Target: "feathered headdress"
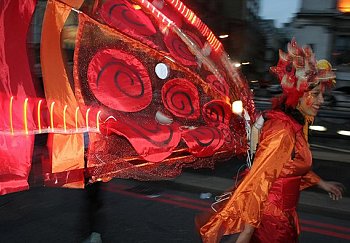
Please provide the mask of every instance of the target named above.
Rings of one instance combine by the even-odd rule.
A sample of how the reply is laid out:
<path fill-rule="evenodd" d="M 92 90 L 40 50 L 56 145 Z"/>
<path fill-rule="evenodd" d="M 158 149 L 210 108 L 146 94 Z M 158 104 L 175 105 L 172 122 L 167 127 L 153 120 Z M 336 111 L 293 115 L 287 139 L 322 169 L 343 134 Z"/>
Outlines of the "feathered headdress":
<path fill-rule="evenodd" d="M 287 106 L 295 108 L 298 103 L 299 98 L 307 91 L 313 88 L 322 82 L 323 82 L 329 86 L 335 83 L 335 74 L 332 70 L 331 64 L 326 60 L 321 60 L 317 61 L 312 50 L 309 46 L 299 47 L 294 38 L 288 44 L 288 52 L 279 51 L 279 60 L 277 66 L 271 67 L 271 71 L 277 76 L 283 89 L 283 93 L 286 99 L 285 104 Z"/>

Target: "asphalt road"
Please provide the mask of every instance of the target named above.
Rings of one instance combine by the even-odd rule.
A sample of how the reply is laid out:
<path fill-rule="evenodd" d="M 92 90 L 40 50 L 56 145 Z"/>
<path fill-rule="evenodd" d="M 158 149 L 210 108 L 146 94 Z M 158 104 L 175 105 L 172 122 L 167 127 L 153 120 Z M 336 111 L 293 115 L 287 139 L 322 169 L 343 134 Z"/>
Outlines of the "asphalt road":
<path fill-rule="evenodd" d="M 201 192 L 185 190 L 168 189 L 161 184 L 126 180 L 115 180 L 102 184 L 100 198 L 103 205 L 96 215 L 97 227 L 102 234 L 103 242 L 114 242 L 132 243 L 136 242 L 153 243 L 175 243 L 200 242 L 193 219 L 198 215 L 209 212 L 213 198 L 201 199 Z M 38 187 L 28 191 L 11 194 L 0 197 L 0 242 L 82 242 L 89 233 L 89 216 L 92 212 L 88 209 L 87 190 L 61 189 Z M 301 212 L 301 224 L 303 232 L 299 242 L 340 243 L 350 242 L 350 219 L 347 220 Z"/>

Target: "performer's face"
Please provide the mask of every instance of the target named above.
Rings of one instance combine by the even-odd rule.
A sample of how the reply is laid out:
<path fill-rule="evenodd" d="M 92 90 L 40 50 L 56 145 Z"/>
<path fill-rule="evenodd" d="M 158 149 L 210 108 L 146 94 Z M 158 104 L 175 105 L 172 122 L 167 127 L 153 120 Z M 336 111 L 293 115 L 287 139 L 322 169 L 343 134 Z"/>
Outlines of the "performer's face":
<path fill-rule="evenodd" d="M 323 94 L 325 89 L 325 87 L 324 86 L 320 84 L 311 90 L 304 93 L 304 94 L 300 99 L 298 108 L 303 114 L 311 116 L 316 116 L 320 107 L 324 102 Z"/>

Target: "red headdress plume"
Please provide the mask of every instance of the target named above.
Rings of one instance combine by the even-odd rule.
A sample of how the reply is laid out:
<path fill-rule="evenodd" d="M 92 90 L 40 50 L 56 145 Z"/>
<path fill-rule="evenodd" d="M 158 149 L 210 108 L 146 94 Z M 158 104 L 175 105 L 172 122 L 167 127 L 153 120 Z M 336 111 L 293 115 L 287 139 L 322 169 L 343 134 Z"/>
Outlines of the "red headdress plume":
<path fill-rule="evenodd" d="M 282 87 L 284 95 L 286 98 L 285 105 L 295 108 L 299 99 L 303 94 L 306 91 L 316 86 L 321 82 L 325 82 L 326 84 L 330 84 L 334 83 L 335 75 L 329 62 L 325 60 L 316 61 L 315 55 L 309 46 L 299 47 L 293 37 L 287 48 L 288 52 L 279 51 L 279 60 L 277 66 L 271 67 L 271 71 L 276 75 Z"/>

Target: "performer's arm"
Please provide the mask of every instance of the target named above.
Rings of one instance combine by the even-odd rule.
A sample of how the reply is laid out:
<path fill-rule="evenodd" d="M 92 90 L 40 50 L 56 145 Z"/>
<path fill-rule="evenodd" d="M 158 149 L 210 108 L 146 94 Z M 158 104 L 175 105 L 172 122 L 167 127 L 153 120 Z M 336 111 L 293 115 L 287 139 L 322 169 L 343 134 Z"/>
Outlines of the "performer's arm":
<path fill-rule="evenodd" d="M 338 200 L 342 198 L 342 194 L 344 190 L 344 185 L 338 182 L 330 181 L 326 181 L 322 179 L 316 174 L 312 171 L 311 171 L 302 177 L 302 184 L 301 182 L 300 190 L 302 190 L 308 187 L 316 185 L 320 188 L 324 190 L 329 193 L 330 198 L 334 200 Z"/>
<path fill-rule="evenodd" d="M 312 171 L 310 171 L 305 175 L 303 176 L 301 181 L 300 190 L 302 190 L 311 186 L 317 185 L 320 182 L 321 178 L 316 174 Z"/>
<path fill-rule="evenodd" d="M 244 230 L 240 233 L 238 238 L 237 239 L 236 243 L 249 243 L 252 236 L 254 232 L 255 228 L 252 226 L 248 224 L 245 224 L 245 226 Z"/>
<path fill-rule="evenodd" d="M 320 180 L 317 185 L 322 189 L 329 193 L 330 198 L 334 200 L 338 200 L 342 198 L 342 194 L 344 190 L 344 185 L 341 183 L 333 181 L 325 181 L 321 179 Z"/>

